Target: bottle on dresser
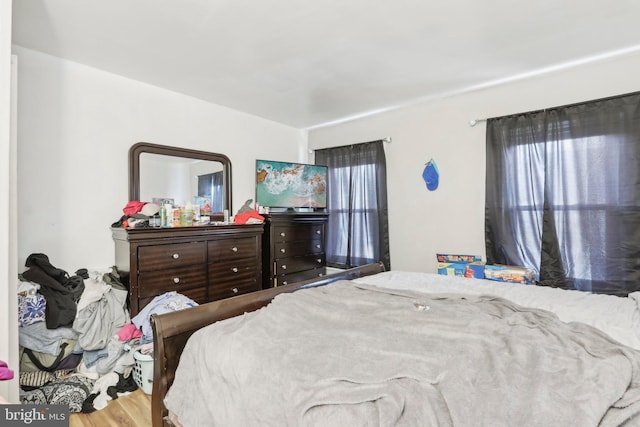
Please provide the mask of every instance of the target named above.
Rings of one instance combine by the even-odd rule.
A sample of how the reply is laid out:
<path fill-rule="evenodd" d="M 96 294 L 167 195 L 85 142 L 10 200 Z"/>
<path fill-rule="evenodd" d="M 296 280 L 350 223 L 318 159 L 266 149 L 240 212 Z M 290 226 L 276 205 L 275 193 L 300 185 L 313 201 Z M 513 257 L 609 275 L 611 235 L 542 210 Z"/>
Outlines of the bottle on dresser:
<path fill-rule="evenodd" d="M 167 213 L 166 204 L 162 203 L 160 206 L 159 210 L 160 222 L 159 226 L 162 227 L 166 227 L 167 225 Z"/>
<path fill-rule="evenodd" d="M 176 206 L 172 211 L 173 215 L 172 216 L 172 226 L 175 227 L 180 227 L 181 223 L 181 211 L 180 207 Z"/>
<path fill-rule="evenodd" d="M 193 224 L 193 217 L 194 213 L 193 209 L 193 205 L 189 203 L 187 203 L 184 208 L 181 212 L 180 222 L 180 226 L 192 226 Z"/>

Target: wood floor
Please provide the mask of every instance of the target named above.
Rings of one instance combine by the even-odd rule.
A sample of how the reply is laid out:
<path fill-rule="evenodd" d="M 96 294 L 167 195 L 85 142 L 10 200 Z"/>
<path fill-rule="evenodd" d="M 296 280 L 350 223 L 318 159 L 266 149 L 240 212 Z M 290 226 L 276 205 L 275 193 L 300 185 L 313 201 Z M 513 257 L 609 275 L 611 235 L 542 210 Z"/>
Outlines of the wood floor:
<path fill-rule="evenodd" d="M 118 427 L 122 426 L 141 427 L 151 427 L 151 396 L 144 393 L 141 389 L 138 389 L 127 396 L 123 396 L 109 402 L 106 408 L 94 412 L 89 414 L 71 414 L 69 427 Z"/>

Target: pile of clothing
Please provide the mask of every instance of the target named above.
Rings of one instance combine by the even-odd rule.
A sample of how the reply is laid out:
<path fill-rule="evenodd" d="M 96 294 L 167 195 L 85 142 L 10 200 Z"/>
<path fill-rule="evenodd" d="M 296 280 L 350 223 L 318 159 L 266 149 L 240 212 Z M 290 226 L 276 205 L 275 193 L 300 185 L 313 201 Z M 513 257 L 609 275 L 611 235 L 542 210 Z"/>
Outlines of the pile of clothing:
<path fill-rule="evenodd" d="M 198 304 L 174 291 L 157 297 L 132 320 L 128 308 L 128 276 L 114 267 L 98 271 L 77 270 L 74 275 L 52 265 L 47 255 L 36 252 L 28 257 L 24 266 L 29 268 L 19 276 L 18 299 L 20 362 L 19 376 L 22 403 L 45 404 L 68 404 L 71 412 L 91 412 L 106 407 L 109 401 L 138 388 L 134 378 L 135 352 L 151 355 L 154 350 L 149 319 L 152 314 L 186 308 Z"/>
<path fill-rule="evenodd" d="M 158 216 L 160 207 L 157 203 L 143 202 L 134 200 L 127 203 L 127 204 L 123 209 L 124 216 L 123 214 L 120 219 L 112 224 L 111 227 L 116 228 L 144 228 L 153 227 L 150 223 L 151 218 L 157 217 L 159 223 L 155 226 L 160 226 L 160 220 Z"/>

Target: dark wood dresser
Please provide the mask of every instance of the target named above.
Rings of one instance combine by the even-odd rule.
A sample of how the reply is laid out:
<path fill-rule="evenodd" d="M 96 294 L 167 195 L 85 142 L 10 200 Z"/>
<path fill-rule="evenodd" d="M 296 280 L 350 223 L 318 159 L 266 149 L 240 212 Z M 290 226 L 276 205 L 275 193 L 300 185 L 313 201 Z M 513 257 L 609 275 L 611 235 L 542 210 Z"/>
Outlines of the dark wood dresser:
<path fill-rule="evenodd" d="M 169 291 L 175 291 L 188 297 L 201 304 L 262 289 L 262 246 L 263 224 L 259 225 L 232 225 L 185 227 L 154 229 L 132 229 L 112 228 L 116 254 L 116 265 L 118 269 L 130 272 L 130 311 L 132 318 L 156 296 Z"/>
<path fill-rule="evenodd" d="M 326 274 L 325 236 L 328 217 L 327 213 L 288 213 L 265 215 L 265 233 L 263 239 L 263 284 L 265 288 L 278 286 L 318 277 Z"/>

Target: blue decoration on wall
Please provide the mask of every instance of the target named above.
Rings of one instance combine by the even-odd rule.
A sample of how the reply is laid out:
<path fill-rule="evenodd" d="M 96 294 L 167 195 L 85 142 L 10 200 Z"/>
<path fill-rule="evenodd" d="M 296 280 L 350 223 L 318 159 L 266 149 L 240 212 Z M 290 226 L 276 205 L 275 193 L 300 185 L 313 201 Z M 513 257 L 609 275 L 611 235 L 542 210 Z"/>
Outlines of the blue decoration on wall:
<path fill-rule="evenodd" d="M 422 176 L 425 182 L 426 186 L 429 191 L 433 191 L 437 189 L 439 182 L 439 172 L 435 161 L 432 159 L 427 162 L 423 171 Z"/>

